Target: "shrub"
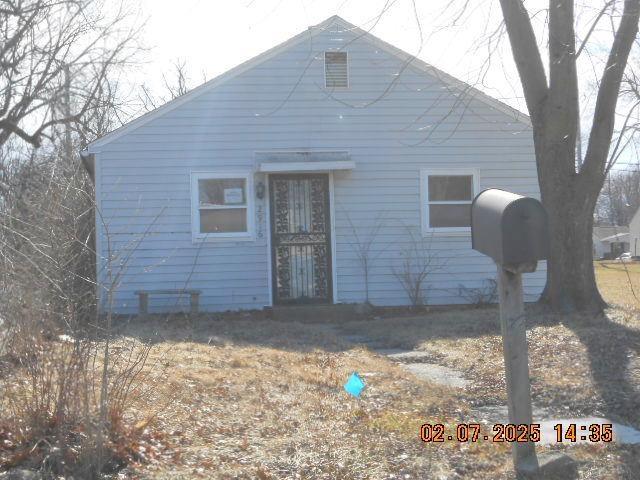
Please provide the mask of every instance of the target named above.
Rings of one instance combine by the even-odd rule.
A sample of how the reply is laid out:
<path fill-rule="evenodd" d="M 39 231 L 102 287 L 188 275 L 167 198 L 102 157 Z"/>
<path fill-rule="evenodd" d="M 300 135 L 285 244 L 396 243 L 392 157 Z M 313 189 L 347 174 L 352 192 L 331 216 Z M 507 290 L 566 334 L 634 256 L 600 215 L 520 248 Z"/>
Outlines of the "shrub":
<path fill-rule="evenodd" d="M 71 474 L 80 478 L 95 478 L 103 472 L 116 470 L 138 455 L 137 450 L 143 431 L 124 420 L 128 407 L 139 392 L 139 384 L 149 351 L 149 345 L 119 341 L 118 348 L 113 349 L 112 315 L 97 317 L 95 307 L 95 255 L 93 249 L 93 230 L 94 220 L 91 183 L 78 161 L 69 161 L 54 153 L 20 163 L 14 170 L 0 205 L 0 237 L 3 247 L 0 266 L 0 316 L 8 333 L 0 341 L 0 470 L 19 466 L 59 475 Z"/>

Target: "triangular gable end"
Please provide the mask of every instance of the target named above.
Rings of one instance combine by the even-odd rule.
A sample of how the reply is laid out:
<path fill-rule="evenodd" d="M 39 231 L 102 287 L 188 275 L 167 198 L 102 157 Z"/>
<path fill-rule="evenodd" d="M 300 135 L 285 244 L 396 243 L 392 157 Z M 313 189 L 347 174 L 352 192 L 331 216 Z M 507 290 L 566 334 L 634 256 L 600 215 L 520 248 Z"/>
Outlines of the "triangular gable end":
<path fill-rule="evenodd" d="M 516 121 L 530 126 L 531 122 L 527 115 L 436 68 L 414 56 L 388 43 L 336 15 L 331 17 L 317 25 L 313 26 L 280 44 L 252 58 L 195 88 L 183 95 L 133 120 L 89 144 L 86 149 L 87 153 L 99 153 L 100 148 L 190 101 L 262 63 L 290 48 L 323 32 L 335 25 L 356 34 L 358 40 L 363 40 L 388 53 L 399 58 L 404 62 L 408 62 L 409 67 L 421 73 L 426 73 L 463 94 L 468 95 L 511 117 Z"/>

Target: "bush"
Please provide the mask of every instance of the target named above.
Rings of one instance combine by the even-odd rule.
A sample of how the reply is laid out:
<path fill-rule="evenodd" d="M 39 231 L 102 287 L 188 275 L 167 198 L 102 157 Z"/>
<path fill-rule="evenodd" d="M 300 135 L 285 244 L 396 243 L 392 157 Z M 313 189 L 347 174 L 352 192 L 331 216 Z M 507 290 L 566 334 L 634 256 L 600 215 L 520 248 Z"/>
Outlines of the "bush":
<path fill-rule="evenodd" d="M 0 340 L 0 471 L 19 466 L 59 475 L 71 474 L 80 478 L 94 478 L 104 472 L 116 470 L 137 456 L 142 430 L 125 421 L 126 412 L 133 398 L 139 394 L 138 383 L 146 362 L 150 346 L 143 344 L 119 344 L 116 353 L 112 347 L 111 314 L 98 318 L 95 308 L 95 256 L 93 248 L 93 229 L 94 221 L 92 185 L 80 163 L 54 154 L 19 163 L 13 171 L 0 203 L 0 239 L 4 248 L 0 266 L 0 314 L 7 334 Z"/>
<path fill-rule="evenodd" d="M 477 307 L 481 307 L 486 305 L 495 304 L 498 299 L 498 285 L 495 279 L 488 278 L 484 281 L 482 286 L 478 288 L 465 287 L 464 285 L 459 285 L 458 290 L 458 295 L 466 300 L 466 302 Z"/>

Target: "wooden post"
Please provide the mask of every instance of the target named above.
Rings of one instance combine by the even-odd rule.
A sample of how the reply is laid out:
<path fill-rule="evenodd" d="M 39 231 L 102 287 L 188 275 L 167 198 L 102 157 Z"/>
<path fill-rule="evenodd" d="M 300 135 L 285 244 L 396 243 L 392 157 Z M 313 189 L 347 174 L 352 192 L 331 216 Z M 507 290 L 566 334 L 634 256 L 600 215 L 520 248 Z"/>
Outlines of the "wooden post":
<path fill-rule="evenodd" d="M 199 292 L 192 292 L 190 296 L 190 313 L 193 314 L 197 314 L 199 311 Z"/>
<path fill-rule="evenodd" d="M 505 373 L 507 390 L 509 423 L 517 425 L 521 424 L 532 425 L 532 411 L 531 392 L 528 361 L 528 353 L 522 281 L 522 273 L 534 271 L 536 266 L 535 262 L 512 266 L 504 266 L 498 265 L 498 280 L 500 304 L 500 318 L 505 366 Z M 512 453 L 516 472 L 527 474 L 535 473 L 538 469 L 538 461 L 535 450 L 535 444 L 531 442 L 522 443 L 514 442 Z"/>
<path fill-rule="evenodd" d="M 139 313 L 142 314 L 147 314 L 148 312 L 148 293 L 142 292 L 138 292 L 139 298 Z"/>

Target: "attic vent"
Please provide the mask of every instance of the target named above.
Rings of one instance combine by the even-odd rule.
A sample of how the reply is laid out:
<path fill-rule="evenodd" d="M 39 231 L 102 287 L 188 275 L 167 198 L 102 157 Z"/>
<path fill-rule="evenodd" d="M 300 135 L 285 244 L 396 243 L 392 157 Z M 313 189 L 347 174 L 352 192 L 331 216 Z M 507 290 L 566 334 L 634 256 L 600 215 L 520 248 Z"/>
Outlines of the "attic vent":
<path fill-rule="evenodd" d="M 347 52 L 339 52 L 333 51 L 331 52 L 325 52 L 325 84 L 326 88 L 348 88 L 348 61 Z"/>

